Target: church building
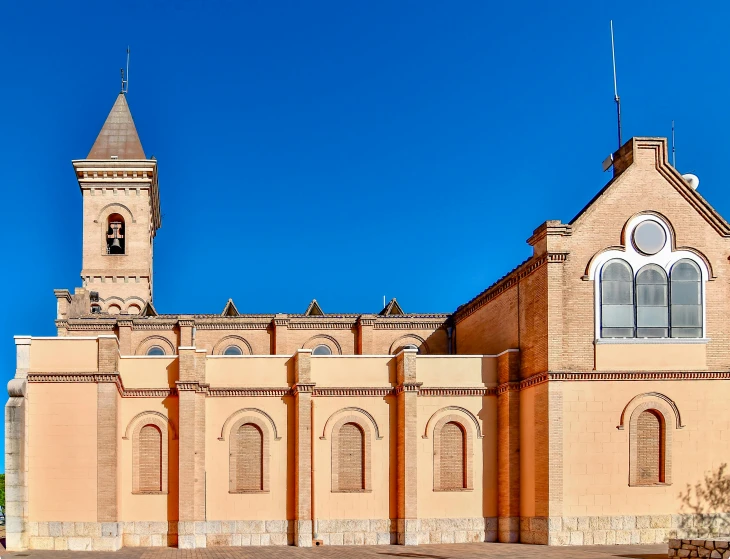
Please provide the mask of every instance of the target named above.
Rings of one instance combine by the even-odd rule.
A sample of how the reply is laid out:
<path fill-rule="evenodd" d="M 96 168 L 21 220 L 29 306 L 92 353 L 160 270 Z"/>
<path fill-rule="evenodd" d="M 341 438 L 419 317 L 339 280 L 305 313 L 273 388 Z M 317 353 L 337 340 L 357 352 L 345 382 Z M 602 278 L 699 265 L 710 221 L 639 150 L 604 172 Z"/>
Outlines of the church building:
<path fill-rule="evenodd" d="M 162 223 L 157 160 L 146 157 L 124 93 L 119 95 L 86 159 L 72 161 L 83 203 L 83 250 L 80 288 L 56 290 L 56 337 L 16 336 L 17 370 L 8 385 L 5 431 L 7 549 L 116 550 L 126 546 L 175 546 L 186 549 L 216 546 L 420 544 L 462 542 L 516 542 L 552 545 L 657 543 L 701 529 L 699 512 L 685 510 L 678 494 L 730 461 L 730 226 L 697 191 L 696 177 L 682 175 L 668 162 L 666 138 L 631 138 L 613 156 L 613 178 L 571 222 L 545 221 L 527 239 L 533 255 L 451 314 L 409 313 L 395 301 L 360 314 L 329 314 L 315 300 L 290 314 L 249 314 L 230 299 L 208 314 L 159 314 L 153 300 L 153 243 Z"/>

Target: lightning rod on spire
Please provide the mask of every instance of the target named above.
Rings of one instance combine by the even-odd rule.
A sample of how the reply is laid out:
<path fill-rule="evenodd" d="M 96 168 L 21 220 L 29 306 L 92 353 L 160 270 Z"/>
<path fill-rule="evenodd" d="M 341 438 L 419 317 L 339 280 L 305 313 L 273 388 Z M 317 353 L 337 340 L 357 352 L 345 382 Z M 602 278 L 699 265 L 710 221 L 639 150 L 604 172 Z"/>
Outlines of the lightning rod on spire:
<path fill-rule="evenodd" d="M 622 144 L 621 118 L 620 99 L 618 92 L 617 85 L 616 62 L 615 54 L 614 33 L 612 20 L 610 20 L 611 43 L 612 49 L 613 74 L 614 86 L 614 100 L 616 104 L 617 112 L 618 141 L 618 147 L 620 148 Z"/>
<path fill-rule="evenodd" d="M 672 136 L 672 166 L 676 168 L 676 159 L 675 138 L 675 122 L 676 121 L 672 120 L 672 130 L 671 128 Z"/>
<path fill-rule="evenodd" d="M 121 69 L 121 93 L 124 94 L 128 93 L 129 69 L 129 60 L 130 50 L 128 45 L 127 49 L 126 70 L 126 74 L 124 68 Z"/>

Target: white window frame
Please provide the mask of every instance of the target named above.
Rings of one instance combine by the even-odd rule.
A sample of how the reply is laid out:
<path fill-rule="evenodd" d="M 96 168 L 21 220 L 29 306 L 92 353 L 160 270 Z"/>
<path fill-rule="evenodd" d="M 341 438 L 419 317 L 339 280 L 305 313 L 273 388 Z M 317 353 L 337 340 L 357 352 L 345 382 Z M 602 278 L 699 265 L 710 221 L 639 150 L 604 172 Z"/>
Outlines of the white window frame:
<path fill-rule="evenodd" d="M 589 278 L 594 284 L 594 338 L 596 344 L 692 344 L 708 342 L 706 326 L 706 283 L 709 279 L 709 272 L 706 264 L 703 259 L 693 252 L 684 250 L 673 250 L 674 240 L 671 229 L 662 218 L 654 214 L 641 214 L 630 219 L 625 228 L 625 250 L 607 250 L 597 255 L 591 263 L 588 274 Z M 655 264 L 664 269 L 670 282 L 671 268 L 680 260 L 690 260 L 699 266 L 701 274 L 702 312 L 702 338 L 601 338 L 601 272 L 605 264 L 612 259 L 618 259 L 626 261 L 632 268 L 635 282 L 636 275 L 646 264 Z M 644 221 L 655 221 L 663 228 L 666 236 L 666 242 L 663 248 L 654 255 L 648 256 L 641 253 L 635 248 L 633 241 L 633 233 L 637 226 Z M 671 299 L 668 303 L 671 311 Z"/>

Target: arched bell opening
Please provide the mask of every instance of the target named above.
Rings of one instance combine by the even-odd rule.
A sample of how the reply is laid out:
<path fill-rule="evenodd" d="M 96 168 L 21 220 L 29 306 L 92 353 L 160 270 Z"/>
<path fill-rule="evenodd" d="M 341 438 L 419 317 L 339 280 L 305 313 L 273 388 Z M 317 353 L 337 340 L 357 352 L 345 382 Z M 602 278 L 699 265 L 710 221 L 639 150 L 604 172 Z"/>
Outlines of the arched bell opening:
<path fill-rule="evenodd" d="M 107 254 L 125 254 L 125 225 L 124 218 L 119 214 L 115 213 L 108 216 L 107 221 Z"/>

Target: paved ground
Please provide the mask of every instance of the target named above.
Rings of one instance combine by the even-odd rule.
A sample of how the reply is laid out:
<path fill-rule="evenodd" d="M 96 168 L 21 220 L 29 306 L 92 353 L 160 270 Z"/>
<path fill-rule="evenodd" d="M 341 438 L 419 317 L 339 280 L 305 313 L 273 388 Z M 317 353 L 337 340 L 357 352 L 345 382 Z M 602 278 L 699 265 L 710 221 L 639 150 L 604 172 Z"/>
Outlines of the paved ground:
<path fill-rule="evenodd" d="M 553 547 L 518 544 L 466 544 L 438 544 L 409 547 L 393 546 L 333 546 L 309 549 L 292 547 L 219 547 L 196 550 L 180 550 L 173 548 L 124 548 L 117 552 L 79 552 L 51 551 L 3 552 L 1 557 L 28 557 L 38 559 L 251 559 L 398 559 L 480 559 L 488 558 L 525 559 L 667 559 L 667 545 Z"/>

